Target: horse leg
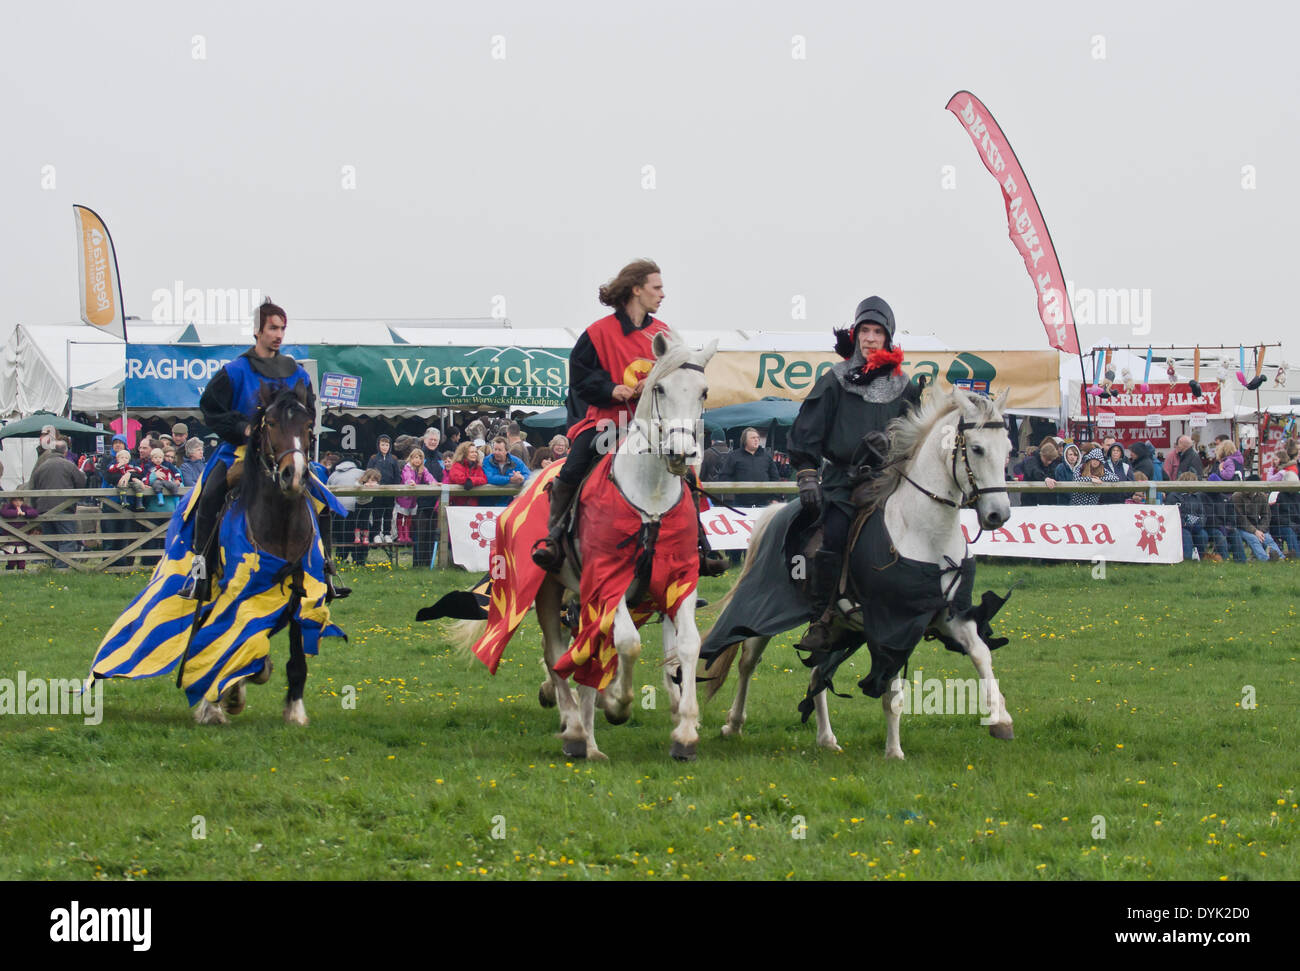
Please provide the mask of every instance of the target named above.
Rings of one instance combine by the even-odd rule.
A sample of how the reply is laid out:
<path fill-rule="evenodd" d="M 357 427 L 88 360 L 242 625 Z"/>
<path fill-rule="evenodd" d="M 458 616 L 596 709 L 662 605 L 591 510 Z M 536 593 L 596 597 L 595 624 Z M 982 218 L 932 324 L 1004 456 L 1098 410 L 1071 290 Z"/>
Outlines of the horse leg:
<path fill-rule="evenodd" d="M 674 725 L 676 725 L 681 699 L 681 665 L 676 646 L 677 639 L 675 626 L 670 618 L 664 616 L 662 620 L 664 661 L 663 666 L 664 685 L 670 704 L 670 710 Z"/>
<path fill-rule="evenodd" d="M 900 677 L 895 677 L 881 698 L 882 706 L 886 721 L 885 759 L 890 760 L 904 760 L 905 756 L 900 743 L 900 724 L 903 701 L 904 682 Z"/>
<path fill-rule="evenodd" d="M 290 607 L 292 619 L 289 625 L 290 657 L 286 667 L 288 679 L 288 688 L 283 716 L 286 723 L 305 726 L 309 723 L 303 700 L 303 696 L 307 672 L 301 627 L 296 618 L 297 597 L 290 601 Z"/>
<path fill-rule="evenodd" d="M 672 757 L 679 761 L 695 761 L 698 741 L 699 711 L 696 677 L 701 644 L 701 639 L 695 620 L 694 593 L 681 606 L 673 620 L 676 651 L 680 664 L 679 668 L 681 697 L 676 714 L 676 726 L 672 733 L 673 743 L 670 750 Z"/>
<path fill-rule="evenodd" d="M 554 666 L 562 657 L 568 641 L 562 620 L 561 603 L 563 592 L 562 586 L 549 577 L 542 583 L 535 601 L 538 619 L 542 632 L 545 665 L 548 673 L 548 684 L 539 690 L 539 700 L 543 699 L 547 685 L 560 715 L 560 735 L 563 740 L 563 751 L 567 757 L 586 758 L 585 741 L 578 701 L 575 697 L 568 680 L 555 673 Z"/>
<path fill-rule="evenodd" d="M 227 715 L 234 716 L 242 713 L 246 706 L 246 679 L 242 679 L 236 683 L 228 687 L 223 693 L 220 699 L 221 708 Z"/>
<path fill-rule="evenodd" d="M 991 661 L 991 651 L 979 636 L 975 621 L 953 621 L 944 619 L 937 624 L 943 631 L 959 642 L 975 667 L 980 679 L 978 700 L 981 724 L 989 726 L 989 734 L 1004 741 L 1014 739 L 1013 720 L 1006 707 L 1005 701 L 993 672 Z"/>
<path fill-rule="evenodd" d="M 746 639 L 742 644 L 738 667 L 736 695 L 728 712 L 726 722 L 721 730 L 722 736 L 741 735 L 746 719 L 747 699 L 751 679 L 770 639 L 764 636 L 754 636 Z"/>
<path fill-rule="evenodd" d="M 639 632 L 624 600 L 619 603 L 611 632 L 618 655 L 618 667 L 614 677 L 603 693 L 604 699 L 603 705 L 606 721 L 612 725 L 622 724 L 629 718 L 634 694 L 634 671 L 642 646 Z"/>
<path fill-rule="evenodd" d="M 585 758 L 592 760 L 606 761 L 608 757 L 598 749 L 595 738 L 594 729 L 596 698 L 599 693 L 596 688 L 585 685 L 578 685 L 578 691 L 581 720 L 580 727 L 583 733 L 583 743 L 585 747 Z M 566 742 L 566 755 L 570 754 Z"/>
<path fill-rule="evenodd" d="M 196 724 L 207 725 L 228 724 L 228 720 L 224 712 L 218 707 L 211 704 L 206 698 L 202 698 L 194 708 L 193 715 Z"/>
<path fill-rule="evenodd" d="M 839 752 L 843 751 L 831 727 L 827 698 L 828 692 L 824 690 L 814 698 L 814 707 L 817 720 L 817 743 L 820 747 Z"/>

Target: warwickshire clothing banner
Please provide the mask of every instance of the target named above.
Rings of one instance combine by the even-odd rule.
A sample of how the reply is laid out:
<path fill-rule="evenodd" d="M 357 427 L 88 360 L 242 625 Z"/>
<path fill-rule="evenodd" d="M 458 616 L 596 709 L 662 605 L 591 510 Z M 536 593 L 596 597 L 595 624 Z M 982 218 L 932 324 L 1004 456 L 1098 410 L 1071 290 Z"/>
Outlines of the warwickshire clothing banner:
<path fill-rule="evenodd" d="M 1177 505 L 1116 504 L 1092 506 L 1044 506 L 1012 507 L 1012 519 L 1005 527 L 980 534 L 977 515 L 973 508 L 961 511 L 961 526 L 972 553 L 977 556 L 1022 557 L 1065 560 L 1152 563 L 1177 563 L 1184 559 L 1180 515 Z M 448 507 L 447 511 L 453 561 L 473 573 L 487 572 L 496 518 L 505 507 Z M 744 550 L 764 507 L 738 507 L 737 512 L 717 506 L 699 514 L 714 550 Z"/>
<path fill-rule="evenodd" d="M 947 392 L 957 383 L 969 390 L 995 394 L 1010 389 L 1008 408 L 1058 409 L 1060 405 L 1059 357 L 1055 351 L 927 351 L 908 353 L 904 344 L 903 371 L 914 380 L 921 375 Z M 841 358 L 832 352 L 718 352 L 705 368 L 709 386 L 709 408 L 759 400 L 768 395 L 803 401 L 820 376 Z"/>

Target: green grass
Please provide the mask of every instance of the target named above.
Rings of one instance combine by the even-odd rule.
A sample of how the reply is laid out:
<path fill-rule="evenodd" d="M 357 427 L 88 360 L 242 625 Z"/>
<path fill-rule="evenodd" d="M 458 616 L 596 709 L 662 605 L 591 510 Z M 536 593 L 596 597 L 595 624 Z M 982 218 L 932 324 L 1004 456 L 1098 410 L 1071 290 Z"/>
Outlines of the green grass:
<path fill-rule="evenodd" d="M 327 641 L 311 664 L 306 697 L 311 726 L 291 729 L 280 720 L 287 637 L 276 638 L 272 684 L 250 688 L 248 710 L 225 728 L 197 728 L 171 678 L 108 684 L 102 724 L 87 727 L 78 717 L 0 715 L 0 879 L 530 878 L 775 879 L 1282 879 L 1297 874 L 1297 631 L 1294 564 L 1185 564 L 1171 568 L 1110 565 L 1105 579 L 1093 580 L 1090 565 L 982 564 L 976 591 L 1025 579 L 995 624 L 1012 641 L 993 656 L 1015 723 L 1015 741 L 992 740 L 975 716 L 905 715 L 902 724 L 903 764 L 883 761 L 883 718 L 874 699 L 830 700 L 842 754 L 819 750 L 794 709 L 807 683 L 786 636 L 773 642 L 757 673 L 744 737 L 724 741 L 718 733 L 733 688 L 704 709 L 698 762 L 682 765 L 668 759 L 670 717 L 662 687 L 658 627 L 649 628 L 636 682 L 658 688 L 658 705 L 616 728 L 599 721 L 597 734 L 609 764 L 569 763 L 560 754 L 556 713 L 537 706 L 540 639 L 531 617 L 510 646 L 497 677 L 450 650 L 436 625 L 413 623 L 416 609 L 466 581 L 465 574 L 368 569 L 348 576 L 356 592 L 334 611 L 351 642 Z M 0 577 L 0 677 L 80 677 L 106 628 L 144 582 L 144 574 L 86 577 L 47 573 Z M 919 646 L 911 664 L 930 677 L 969 677 L 970 663 L 933 642 Z M 705 581 L 702 593 L 715 602 L 730 580 Z M 1245 685 L 1255 688 L 1257 708 L 1241 708 Z M 356 708 L 344 708 L 345 685 L 356 688 Z M 1096 816 L 1105 817 L 1105 838 L 1093 837 Z"/>

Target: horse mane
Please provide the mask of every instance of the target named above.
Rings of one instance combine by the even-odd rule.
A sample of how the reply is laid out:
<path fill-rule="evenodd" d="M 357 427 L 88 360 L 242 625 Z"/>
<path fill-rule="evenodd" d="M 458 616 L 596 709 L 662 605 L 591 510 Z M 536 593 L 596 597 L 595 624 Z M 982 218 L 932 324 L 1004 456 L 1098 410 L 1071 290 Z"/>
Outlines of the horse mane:
<path fill-rule="evenodd" d="M 869 483 L 864 491 L 867 505 L 880 506 L 898 488 L 913 457 L 935 428 L 943 419 L 961 409 L 956 388 L 946 393 L 935 389 L 922 398 L 921 404 L 906 415 L 896 418 L 890 422 L 887 431 L 891 443 L 885 464 L 878 476 Z M 997 406 L 992 398 L 981 395 L 969 395 L 981 411 L 980 422 L 999 417 Z"/>

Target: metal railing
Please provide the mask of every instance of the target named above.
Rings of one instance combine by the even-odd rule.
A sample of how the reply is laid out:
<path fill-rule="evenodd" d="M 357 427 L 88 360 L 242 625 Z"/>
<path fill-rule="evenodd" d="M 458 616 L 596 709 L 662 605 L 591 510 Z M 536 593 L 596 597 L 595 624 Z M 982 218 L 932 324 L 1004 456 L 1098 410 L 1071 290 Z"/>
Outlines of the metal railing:
<path fill-rule="evenodd" d="M 162 557 L 162 543 L 173 512 L 159 507 L 155 494 L 139 496 L 145 510 L 135 511 L 135 495 L 111 488 L 72 490 L 14 490 L 0 493 L 0 504 L 12 498 L 59 500 L 55 507 L 31 520 L 0 519 L 0 566 L 18 562 L 61 564 L 82 572 L 118 572 L 155 564 Z M 1057 495 L 1078 492 L 1131 495 L 1144 492 L 1148 502 L 1155 503 L 1159 494 L 1181 493 L 1240 492 L 1245 493 L 1300 492 L 1300 482 L 1185 482 L 1165 480 L 1140 483 L 1100 483 L 1059 482 L 1053 489 L 1042 483 L 1007 481 L 1008 493 Z M 366 499 L 429 496 L 449 500 L 455 497 L 514 497 L 522 487 L 482 485 L 468 489 L 452 485 L 394 486 L 336 488 L 331 490 L 336 496 Z M 794 481 L 774 482 L 706 482 L 704 488 L 720 499 L 746 494 L 775 501 L 797 494 Z M 75 522 L 79 529 L 70 533 L 47 533 L 44 528 L 59 522 Z M 439 542 L 436 567 L 451 566 L 449 545 Z M 447 537 L 446 500 L 438 506 L 438 536 Z M 85 547 L 74 551 L 58 551 L 56 543 L 73 542 Z"/>

